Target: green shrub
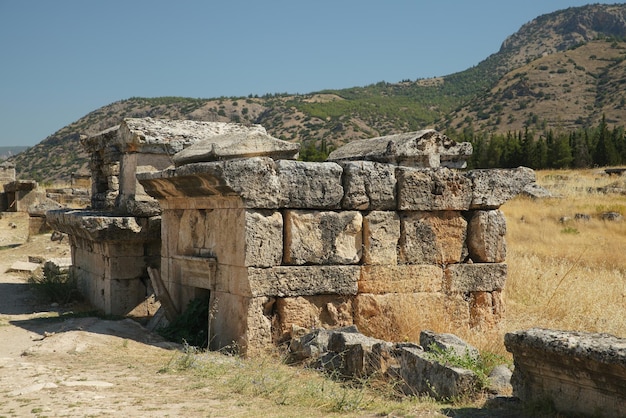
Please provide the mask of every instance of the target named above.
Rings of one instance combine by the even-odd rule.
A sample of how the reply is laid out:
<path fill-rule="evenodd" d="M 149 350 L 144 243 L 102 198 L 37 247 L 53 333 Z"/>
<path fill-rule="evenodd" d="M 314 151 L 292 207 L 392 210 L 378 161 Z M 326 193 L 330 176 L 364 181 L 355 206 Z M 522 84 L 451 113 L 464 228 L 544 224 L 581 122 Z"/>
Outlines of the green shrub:
<path fill-rule="evenodd" d="M 195 347 L 207 348 L 208 344 L 208 332 L 209 298 L 197 298 L 189 302 L 186 310 L 167 326 L 156 330 L 160 335 L 171 341 Z"/>

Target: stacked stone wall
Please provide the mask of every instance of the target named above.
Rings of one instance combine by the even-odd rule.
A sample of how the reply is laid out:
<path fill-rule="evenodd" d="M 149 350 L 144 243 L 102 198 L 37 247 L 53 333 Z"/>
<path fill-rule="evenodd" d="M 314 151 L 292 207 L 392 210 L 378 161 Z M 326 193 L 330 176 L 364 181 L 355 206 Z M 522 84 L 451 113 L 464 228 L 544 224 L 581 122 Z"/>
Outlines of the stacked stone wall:
<path fill-rule="evenodd" d="M 355 324 L 369 335 L 400 338 L 409 327 L 417 330 L 446 321 L 451 328 L 489 326 L 498 322 L 503 313 L 502 291 L 506 280 L 505 219 L 498 207 L 535 179 L 533 171 L 526 169 L 463 172 L 446 168 L 417 168 L 365 161 L 312 163 L 258 157 L 190 164 L 160 172 L 138 175 L 147 193 L 157 198 L 163 211 L 162 274 L 177 305 L 183 307 L 199 288 L 211 290 L 212 342 L 216 348 L 234 343 L 242 347 L 261 346 L 288 338 L 294 328 L 330 327 Z"/>

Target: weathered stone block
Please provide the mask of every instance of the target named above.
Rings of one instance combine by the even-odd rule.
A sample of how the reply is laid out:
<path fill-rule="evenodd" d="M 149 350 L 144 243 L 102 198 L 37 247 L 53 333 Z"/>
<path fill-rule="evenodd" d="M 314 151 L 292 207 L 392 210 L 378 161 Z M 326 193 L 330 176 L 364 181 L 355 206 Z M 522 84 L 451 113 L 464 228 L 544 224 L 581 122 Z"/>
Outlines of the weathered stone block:
<path fill-rule="evenodd" d="M 343 170 L 337 163 L 319 163 L 284 160 L 276 161 L 276 167 L 278 175 L 283 207 L 315 209 L 339 209 L 343 196 L 343 190 L 341 178 Z"/>
<path fill-rule="evenodd" d="M 504 314 L 504 302 L 502 298 L 502 291 L 496 290 L 491 292 L 479 291 L 470 293 L 470 327 L 488 328 L 493 326 L 500 322 Z"/>
<path fill-rule="evenodd" d="M 286 201 L 282 193 L 274 161 L 267 157 L 254 157 L 250 158 L 231 160 L 188 164 L 174 169 L 169 169 L 154 173 L 138 173 L 137 178 L 147 194 L 158 199 L 187 198 L 197 198 L 217 195 L 228 196 L 239 196 L 242 200 L 245 207 L 262 209 L 281 207 Z"/>
<path fill-rule="evenodd" d="M 276 159 L 296 159 L 301 145 L 280 140 L 269 135 L 259 130 L 245 130 L 213 136 L 207 139 L 203 139 L 193 144 L 174 155 L 173 160 L 176 166 L 197 162 L 201 162 L 240 158 L 246 158 L 264 156 Z"/>
<path fill-rule="evenodd" d="M 406 264 L 435 264 L 440 265 L 460 262 L 464 256 L 467 221 L 461 216 L 460 212 L 452 211 L 443 211 L 441 212 L 411 212 L 403 214 L 401 218 L 401 235 L 399 245 L 399 263 Z"/>
<path fill-rule="evenodd" d="M 125 118 L 119 126 L 114 128 L 117 132 L 115 136 L 115 142 L 123 152 L 137 152 L 172 155 L 193 144 L 217 135 L 256 132 L 266 133 L 265 129 L 259 125 L 247 126 L 243 124 L 186 120 L 153 119 L 149 117 L 145 118 Z"/>
<path fill-rule="evenodd" d="M 356 264 L 360 261 L 362 250 L 362 215 L 355 211 L 337 212 L 297 211 L 291 210 L 285 212 L 284 263 L 293 265 L 314 264 Z"/>
<path fill-rule="evenodd" d="M 469 303 L 463 299 L 463 295 L 446 295 L 441 293 L 425 292 L 417 293 L 390 293 L 379 295 L 360 293 L 354 298 L 354 322 L 361 331 L 370 336 L 390 341 L 399 341 L 404 340 L 424 329 L 433 329 L 449 331 L 463 329 L 469 329 Z"/>
<path fill-rule="evenodd" d="M 515 367 L 511 381 L 513 388 L 513 394 L 525 402 L 543 402 L 547 399 L 552 402 L 556 410 L 565 414 L 613 417 L 623 417 L 626 407 L 626 339 L 606 334 L 550 330 L 534 328 L 505 334 L 505 346 L 513 355 Z"/>
<path fill-rule="evenodd" d="M 400 347 L 400 374 L 406 386 L 405 391 L 409 394 L 413 395 L 420 394 L 426 394 L 436 399 L 441 400 L 468 394 L 476 393 L 479 382 L 477 375 L 473 372 L 469 370 L 461 368 L 448 366 L 431 359 L 422 349 L 415 347 Z"/>
<path fill-rule="evenodd" d="M 276 266 L 281 264 L 283 255 L 283 220 L 281 212 L 263 211 L 253 211 L 247 210 L 245 213 L 245 266 L 264 267 Z"/>
<path fill-rule="evenodd" d="M 373 211 L 363 217 L 363 263 L 373 265 L 397 265 L 398 242 L 400 237 L 400 218 L 396 212 L 384 211 Z"/>
<path fill-rule="evenodd" d="M 502 290 L 505 285 L 507 274 L 507 265 L 504 263 L 475 263 L 473 264 L 452 264 L 446 267 L 444 273 L 447 291 L 460 293 L 481 291 L 486 292 L 491 292 L 495 290 Z"/>
<path fill-rule="evenodd" d="M 427 351 L 433 351 L 431 346 L 435 346 L 436 350 L 440 350 L 446 352 L 452 352 L 457 356 L 461 358 L 467 356 L 473 359 L 478 359 L 480 355 L 478 349 L 469 344 L 454 334 L 446 333 L 438 333 L 428 330 L 423 330 L 420 334 L 419 344 Z"/>
<path fill-rule="evenodd" d="M 503 213 L 499 210 L 493 210 L 491 211 L 475 211 L 471 216 L 468 223 L 467 244 L 470 257 L 474 262 L 485 263 L 499 263 L 505 261 L 506 257 L 506 243 L 505 239 L 506 231 L 506 221 Z"/>
<path fill-rule="evenodd" d="M 465 168 L 466 160 L 472 153 L 472 147 L 470 143 L 457 143 L 446 136 L 432 129 L 427 129 L 419 131 L 353 141 L 331 152 L 328 159 L 332 161 L 365 160 L 415 167 L 435 167 L 444 166 L 458 168 Z"/>
<path fill-rule="evenodd" d="M 265 297 L 247 297 L 218 292 L 211 292 L 210 299 L 210 314 L 208 329 L 210 349 L 217 350 L 228 348 L 246 355 L 252 355 L 267 348 L 271 345 L 271 311 L 274 299 Z"/>
<path fill-rule="evenodd" d="M 334 295 L 320 295 L 316 296 L 304 296 L 281 298 L 277 298 L 275 310 L 277 316 L 275 325 L 276 331 L 276 337 L 278 341 L 282 341 L 291 336 L 294 326 L 310 329 L 323 328 L 330 328 L 347 326 L 353 324 L 352 313 L 352 304 L 351 297 Z"/>
<path fill-rule="evenodd" d="M 374 345 L 379 344 L 385 344 L 385 342 L 378 339 L 369 337 L 357 332 L 347 332 L 335 331 L 330 334 L 328 345 L 328 350 L 332 355 L 336 356 L 338 361 L 328 363 L 327 366 L 331 366 L 332 369 L 339 372 L 342 376 L 351 377 L 365 377 L 373 372 L 372 368 L 368 361 L 372 356 L 372 350 Z"/>
<path fill-rule="evenodd" d="M 343 170 L 343 180 L 344 196 L 342 202 L 343 209 L 370 210 L 392 210 L 396 209 L 395 193 L 396 189 L 395 166 L 388 164 L 383 164 L 366 161 L 357 161 L 353 162 L 345 162 L 341 163 Z"/>
<path fill-rule="evenodd" d="M 526 186 L 535 182 L 535 174 L 533 170 L 525 167 L 520 167 L 515 169 L 503 169 L 473 170 L 463 174 L 471 181 L 473 196 L 471 202 L 471 209 L 496 209 L 507 201 L 511 199 L 523 191 Z"/>
<path fill-rule="evenodd" d="M 396 266 L 373 265 L 361 267 L 361 276 L 359 282 L 359 293 L 366 293 L 381 294 L 390 293 L 442 292 L 443 288 L 443 270 L 440 266 L 432 265 L 406 265 Z"/>
<path fill-rule="evenodd" d="M 398 192 L 398 210 L 425 211 L 451 210 L 458 211 L 469 209 L 472 198 L 471 182 L 460 173 L 446 168 L 434 170 L 399 167 L 396 172 Z"/>
<path fill-rule="evenodd" d="M 258 268 L 248 268 L 248 277 L 239 287 L 239 292 L 245 296 L 270 296 L 279 297 L 320 295 L 324 294 L 353 295 L 357 294 L 360 266 L 285 266 L 262 269 Z"/>

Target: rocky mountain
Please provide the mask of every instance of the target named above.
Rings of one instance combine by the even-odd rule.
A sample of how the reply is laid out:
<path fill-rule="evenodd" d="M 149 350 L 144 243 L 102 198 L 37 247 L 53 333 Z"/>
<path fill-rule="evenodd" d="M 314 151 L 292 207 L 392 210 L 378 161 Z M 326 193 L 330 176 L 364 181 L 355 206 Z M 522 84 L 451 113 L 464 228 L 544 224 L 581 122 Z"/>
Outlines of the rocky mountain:
<path fill-rule="evenodd" d="M 367 86 L 317 92 L 304 95 L 275 94 L 262 96 L 197 99 L 173 97 L 155 98 L 132 98 L 107 105 L 90 113 L 13 158 L 20 177 L 49 182 L 69 179 L 71 173 L 87 165 L 87 158 L 79 143 L 79 135 L 90 135 L 117 124 L 125 117 L 177 118 L 262 124 L 274 137 L 303 143 L 302 156 L 307 159 L 323 159 L 330 149 L 352 140 L 431 127 L 446 131 L 452 136 L 469 128 L 476 132 L 507 132 L 512 130 L 548 128 L 570 129 L 595 124 L 604 114 L 608 123 L 623 125 L 626 120 L 626 104 L 621 92 L 626 79 L 626 4 L 604 5 L 597 4 L 562 10 L 541 16 L 526 24 L 504 41 L 499 51 L 475 66 L 462 72 L 431 79 L 405 80 L 395 83 L 381 82 Z"/>

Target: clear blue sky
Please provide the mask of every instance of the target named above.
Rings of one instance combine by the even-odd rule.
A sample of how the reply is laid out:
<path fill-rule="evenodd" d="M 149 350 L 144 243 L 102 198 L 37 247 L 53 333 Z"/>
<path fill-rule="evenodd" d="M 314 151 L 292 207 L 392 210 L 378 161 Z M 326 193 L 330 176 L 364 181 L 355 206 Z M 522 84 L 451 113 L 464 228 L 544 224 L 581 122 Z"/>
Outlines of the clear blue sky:
<path fill-rule="evenodd" d="M 323 89 L 362 86 L 384 80 L 388 82 L 445 75 L 471 67 L 498 50 L 506 37 L 514 33 L 525 23 L 540 15 L 565 8 L 590 3 L 576 0 L 385 0 L 308 0 L 183 0 L 173 1 L 151 0 L 0 0 L 0 145 L 34 145 L 64 126 L 107 104 L 132 97 L 180 96 L 206 98 L 282 92 L 307 93 Z"/>

